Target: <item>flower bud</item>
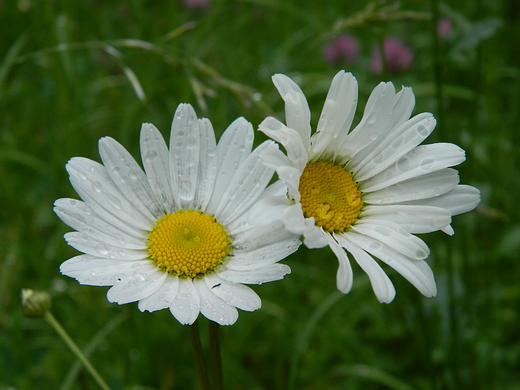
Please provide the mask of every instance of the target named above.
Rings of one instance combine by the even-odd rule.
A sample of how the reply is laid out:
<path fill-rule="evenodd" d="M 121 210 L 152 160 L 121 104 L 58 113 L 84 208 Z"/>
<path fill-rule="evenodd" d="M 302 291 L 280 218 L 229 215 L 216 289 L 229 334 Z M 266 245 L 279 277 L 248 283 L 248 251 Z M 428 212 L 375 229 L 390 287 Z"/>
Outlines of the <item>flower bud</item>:
<path fill-rule="evenodd" d="M 39 290 L 26 289 L 22 289 L 22 305 L 24 312 L 27 317 L 36 318 L 43 317 L 46 312 L 50 309 L 51 305 L 51 300 L 50 296 L 47 292 Z"/>

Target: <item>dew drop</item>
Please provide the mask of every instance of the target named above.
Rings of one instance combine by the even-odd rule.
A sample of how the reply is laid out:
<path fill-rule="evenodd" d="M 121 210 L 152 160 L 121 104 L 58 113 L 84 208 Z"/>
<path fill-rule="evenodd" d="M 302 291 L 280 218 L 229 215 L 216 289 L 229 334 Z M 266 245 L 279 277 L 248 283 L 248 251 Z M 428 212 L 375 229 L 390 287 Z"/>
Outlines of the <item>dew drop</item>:
<path fill-rule="evenodd" d="M 119 210 L 123 209 L 122 208 L 122 204 L 120 200 L 115 196 L 111 194 L 105 194 L 106 200 L 107 198 L 112 205 L 112 206 Z"/>
<path fill-rule="evenodd" d="M 368 251 L 379 251 L 382 246 L 382 244 L 378 241 L 372 241 L 368 246 Z"/>
<path fill-rule="evenodd" d="M 192 184 L 190 180 L 188 179 L 181 179 L 179 182 L 178 190 L 179 192 L 179 196 L 181 199 L 186 201 L 191 200 L 192 196 Z"/>
<path fill-rule="evenodd" d="M 416 130 L 417 134 L 421 136 L 422 137 L 427 137 L 429 133 L 429 131 L 427 127 L 421 124 L 417 126 Z"/>
<path fill-rule="evenodd" d="M 109 248 L 104 244 L 97 244 L 94 248 L 100 255 L 104 256 L 108 255 L 109 251 Z"/>
<path fill-rule="evenodd" d="M 87 178 L 87 177 L 84 173 L 80 172 L 78 172 L 78 177 L 82 180 L 86 180 Z"/>
<path fill-rule="evenodd" d="M 435 159 L 429 158 L 425 158 L 425 159 L 421 161 L 420 166 L 421 169 L 425 171 L 430 171 L 433 166 L 435 162 Z"/>
<path fill-rule="evenodd" d="M 92 183 L 92 187 L 94 190 L 95 191 L 99 193 L 102 192 L 102 185 L 101 183 L 96 181 Z"/>
<path fill-rule="evenodd" d="M 78 205 L 78 201 L 73 199 L 70 199 L 69 201 L 69 205 L 73 207 L 76 207 Z"/>
<path fill-rule="evenodd" d="M 434 196 L 440 196 L 443 192 L 440 187 L 434 187 L 432 191 Z"/>
<path fill-rule="evenodd" d="M 148 150 L 146 154 L 145 159 L 150 162 L 154 161 L 156 158 L 158 154 L 157 153 L 155 150 Z"/>
<path fill-rule="evenodd" d="M 373 125 L 376 121 L 377 117 L 375 113 L 370 113 L 367 118 L 366 123 L 369 125 Z"/>
<path fill-rule="evenodd" d="M 402 172 L 405 172 L 409 170 L 409 164 L 410 166 L 409 158 L 405 156 L 406 157 L 403 157 L 399 160 L 398 161 L 396 165 L 397 169 Z"/>
<path fill-rule="evenodd" d="M 187 143 L 187 148 L 190 149 L 194 149 L 197 145 L 198 144 L 196 138 L 190 135 L 188 138 Z"/>
<path fill-rule="evenodd" d="M 216 148 L 210 148 L 207 152 L 207 156 L 210 157 L 214 157 L 216 154 Z"/>

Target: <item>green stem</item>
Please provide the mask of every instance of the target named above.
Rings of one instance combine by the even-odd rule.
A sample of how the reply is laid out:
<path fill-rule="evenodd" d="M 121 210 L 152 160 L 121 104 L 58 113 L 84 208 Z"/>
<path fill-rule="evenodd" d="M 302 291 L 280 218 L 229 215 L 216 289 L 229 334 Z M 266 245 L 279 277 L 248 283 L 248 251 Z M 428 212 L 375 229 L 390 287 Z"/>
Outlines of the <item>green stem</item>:
<path fill-rule="evenodd" d="M 44 316 L 45 320 L 55 329 L 58 334 L 65 342 L 70 349 L 76 356 L 81 362 L 94 379 L 103 390 L 111 390 L 87 358 L 72 339 L 61 325 L 52 314 L 50 311 L 47 311 Z"/>
<path fill-rule="evenodd" d="M 195 363 L 199 378 L 200 383 L 203 390 L 212 390 L 207 373 L 205 366 L 199 334 L 198 319 L 193 324 L 189 326 L 190 332 L 190 338 L 194 355 Z"/>
<path fill-rule="evenodd" d="M 223 390 L 223 382 L 222 367 L 220 346 L 220 342 L 219 331 L 220 325 L 215 322 L 211 321 L 209 323 L 209 343 L 210 349 L 211 367 L 213 382 L 213 390 Z"/>

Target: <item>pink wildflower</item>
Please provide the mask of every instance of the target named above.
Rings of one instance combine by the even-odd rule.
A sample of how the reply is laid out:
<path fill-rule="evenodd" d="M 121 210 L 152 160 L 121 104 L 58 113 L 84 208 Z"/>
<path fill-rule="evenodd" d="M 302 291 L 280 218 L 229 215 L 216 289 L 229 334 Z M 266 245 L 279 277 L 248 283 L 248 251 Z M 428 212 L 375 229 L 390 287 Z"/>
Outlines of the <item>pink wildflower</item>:
<path fill-rule="evenodd" d="M 358 40 L 350 34 L 342 34 L 330 42 L 324 47 L 323 52 L 324 59 L 330 64 L 335 65 L 342 63 L 352 64 L 358 59 L 360 52 L 360 45 Z"/>
<path fill-rule="evenodd" d="M 384 41 L 384 53 L 389 73 L 394 74 L 410 69 L 413 63 L 414 57 L 413 50 L 399 39 L 394 37 L 387 37 Z M 371 71 L 375 74 L 379 75 L 382 73 L 383 65 L 380 48 L 378 47 L 374 49 L 371 60 Z"/>

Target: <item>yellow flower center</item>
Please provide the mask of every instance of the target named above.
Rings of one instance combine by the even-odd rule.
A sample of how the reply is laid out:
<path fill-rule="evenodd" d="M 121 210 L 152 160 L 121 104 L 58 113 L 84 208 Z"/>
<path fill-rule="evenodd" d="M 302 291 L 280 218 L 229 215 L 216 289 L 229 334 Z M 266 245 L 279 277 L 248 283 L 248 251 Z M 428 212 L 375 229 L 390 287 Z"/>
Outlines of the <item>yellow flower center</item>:
<path fill-rule="evenodd" d="M 191 210 L 180 210 L 176 213 L 166 215 L 157 222 L 152 231 L 148 236 L 148 252 L 151 258 L 160 269 L 172 275 L 191 278 L 200 277 L 213 271 L 220 265 L 231 250 L 231 241 L 222 225 L 216 221 L 212 215 L 206 215 L 200 211 L 196 211 Z"/>
<path fill-rule="evenodd" d="M 307 164 L 300 178 L 299 190 L 301 197 L 301 202 L 303 213 L 306 218 L 314 217 L 316 226 L 322 227 L 329 232 L 342 232 L 348 229 L 357 220 L 363 205 L 361 198 L 361 194 L 357 187 L 356 183 L 352 180 L 352 175 L 341 167 L 329 162 L 321 161 Z"/>

